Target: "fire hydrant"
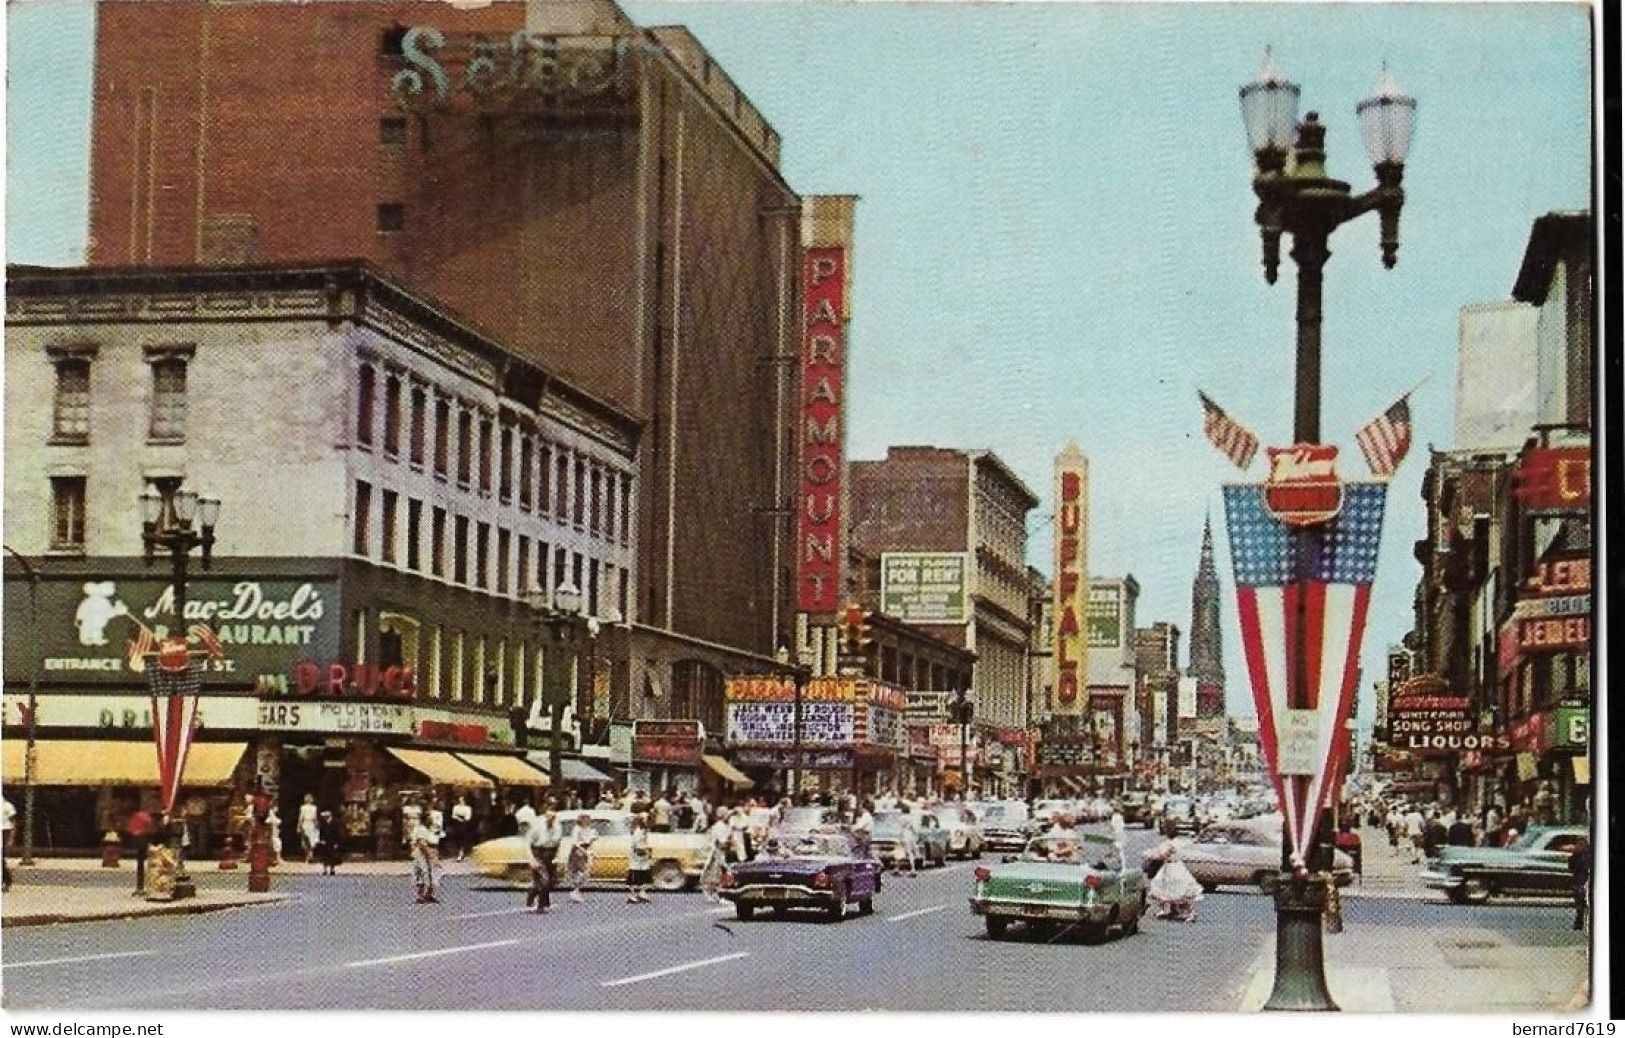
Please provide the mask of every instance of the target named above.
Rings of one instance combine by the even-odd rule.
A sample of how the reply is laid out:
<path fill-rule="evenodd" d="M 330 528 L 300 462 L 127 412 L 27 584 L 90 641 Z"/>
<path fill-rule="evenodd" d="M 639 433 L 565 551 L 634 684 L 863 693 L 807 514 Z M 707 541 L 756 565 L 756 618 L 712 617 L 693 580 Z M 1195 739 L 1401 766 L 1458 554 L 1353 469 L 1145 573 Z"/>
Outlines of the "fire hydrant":
<path fill-rule="evenodd" d="M 104 833 L 101 851 L 101 865 L 105 868 L 120 868 L 121 842 L 119 835 L 116 831 L 110 830 Z"/>
<path fill-rule="evenodd" d="M 248 891 L 264 893 L 270 890 L 270 875 L 271 847 L 269 841 L 269 829 L 266 823 L 270 810 L 270 797 L 261 791 L 256 793 L 253 800 L 251 841 L 249 851 Z"/>

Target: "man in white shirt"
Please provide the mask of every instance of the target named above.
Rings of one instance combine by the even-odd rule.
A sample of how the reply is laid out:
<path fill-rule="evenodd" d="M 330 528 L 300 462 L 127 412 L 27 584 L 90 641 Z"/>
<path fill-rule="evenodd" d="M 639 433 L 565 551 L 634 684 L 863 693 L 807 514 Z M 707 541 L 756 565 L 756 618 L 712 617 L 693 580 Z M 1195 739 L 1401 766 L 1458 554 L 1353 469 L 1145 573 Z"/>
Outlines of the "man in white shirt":
<path fill-rule="evenodd" d="M 857 815 L 852 824 L 852 833 L 855 845 L 854 850 L 855 856 L 861 859 L 870 857 L 870 845 L 874 819 L 869 802 L 865 801 L 857 809 Z"/>
<path fill-rule="evenodd" d="M 1410 846 L 1411 863 L 1416 864 L 1420 862 L 1424 833 L 1424 818 L 1419 808 L 1413 805 L 1411 809 L 1405 818 L 1405 834 Z"/>
<path fill-rule="evenodd" d="M 557 817 L 555 803 L 550 797 L 542 813 L 531 821 L 524 835 L 531 857 L 532 884 L 526 900 L 527 907 L 534 905 L 537 914 L 546 914 L 550 907 L 550 893 L 555 881 L 556 860 L 562 839 L 562 827 Z"/>
<path fill-rule="evenodd" d="M 518 834 L 524 837 L 532 821 L 536 818 L 536 813 L 527 800 L 514 813 Z"/>

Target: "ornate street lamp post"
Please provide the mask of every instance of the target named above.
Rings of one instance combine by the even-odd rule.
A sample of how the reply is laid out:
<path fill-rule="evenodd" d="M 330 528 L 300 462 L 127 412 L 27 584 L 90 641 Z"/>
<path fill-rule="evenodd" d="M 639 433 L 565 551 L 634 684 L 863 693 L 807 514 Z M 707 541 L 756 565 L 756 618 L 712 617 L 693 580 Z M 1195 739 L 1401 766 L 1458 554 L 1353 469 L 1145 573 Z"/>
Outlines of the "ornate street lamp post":
<path fill-rule="evenodd" d="M 169 553 L 172 567 L 173 609 L 176 624 L 168 633 L 169 637 L 185 638 L 187 629 L 185 613 L 189 556 L 193 549 L 201 548 L 201 566 L 206 571 L 212 567 L 212 551 L 221 504 L 218 498 L 200 497 L 195 491 L 181 487 L 182 477 L 168 476 L 154 479 L 139 497 L 145 563 L 151 565 L 160 549 Z M 184 812 L 181 818 L 166 819 L 164 838 L 174 851 L 176 863 L 174 898 L 195 896 L 195 887 L 184 868 Z M 175 789 L 179 789 L 181 780 L 177 778 Z"/>
<path fill-rule="evenodd" d="M 538 590 L 530 593 L 527 600 L 539 624 L 548 628 L 557 652 L 548 652 L 543 670 L 545 681 L 541 694 L 542 702 L 549 712 L 549 774 L 550 788 L 556 796 L 563 782 L 561 733 L 564 711 L 574 698 L 571 677 L 574 671 L 577 631 L 582 619 L 582 595 L 574 585 L 567 581 L 554 590 L 551 601 L 545 591 Z M 567 644 L 572 651 L 567 657 L 563 651 Z"/>
<path fill-rule="evenodd" d="M 23 840 L 19 866 L 33 866 L 36 795 L 37 760 L 38 756 L 37 735 L 38 683 L 43 660 L 35 659 L 30 668 L 26 728 L 24 784 Z M 30 608 L 30 634 L 33 646 L 40 645 L 38 603 L 39 574 L 28 560 L 9 546 L 3 548 L 22 566 L 29 580 Z"/>
<path fill-rule="evenodd" d="M 1381 222 L 1381 250 L 1384 267 L 1392 268 L 1397 256 L 1399 216 L 1405 197 L 1400 183 L 1414 128 L 1416 100 L 1402 93 L 1384 66 L 1376 95 L 1356 105 L 1362 136 L 1376 175 L 1377 187 L 1353 196 L 1349 184 L 1328 177 L 1325 168 L 1325 128 L 1313 110 L 1298 123 L 1299 86 L 1284 78 L 1268 50 L 1259 77 L 1239 90 L 1246 133 L 1256 164 L 1253 187 L 1259 201 L 1255 216 L 1262 239 L 1265 279 L 1273 285 L 1278 274 L 1281 234 L 1292 235 L 1291 256 L 1298 268 L 1294 435 L 1297 444 L 1320 443 L 1320 373 L 1323 271 L 1330 254 L 1329 237 L 1338 227 L 1367 212 L 1378 212 Z M 1325 986 L 1320 920 L 1329 889 L 1324 854 L 1318 851 L 1311 863 L 1285 861 L 1292 840 L 1283 832 L 1283 868 L 1292 870 L 1276 888 L 1277 939 L 1275 983 L 1266 1010 L 1337 1010 Z M 1309 687 L 1304 616 L 1299 616 L 1294 672 L 1288 676 L 1290 706 L 1307 708 Z M 1297 571 L 1302 581 L 1318 552 L 1320 529 L 1304 526 L 1294 532 Z M 1309 596 L 1297 595 L 1300 612 Z"/>

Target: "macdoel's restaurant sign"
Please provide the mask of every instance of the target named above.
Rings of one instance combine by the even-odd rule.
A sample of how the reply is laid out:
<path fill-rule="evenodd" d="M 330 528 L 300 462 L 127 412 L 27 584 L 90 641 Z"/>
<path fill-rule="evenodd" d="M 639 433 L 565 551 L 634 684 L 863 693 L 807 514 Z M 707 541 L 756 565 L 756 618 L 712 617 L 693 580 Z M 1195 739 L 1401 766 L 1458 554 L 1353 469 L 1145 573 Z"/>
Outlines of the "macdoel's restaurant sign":
<path fill-rule="evenodd" d="M 334 659 L 338 655 L 339 621 L 332 603 L 334 585 L 332 580 L 205 578 L 189 581 L 184 621 L 175 616 L 173 588 L 167 579 L 43 579 L 38 588 L 38 613 L 32 616 L 28 583 L 20 580 L 5 582 L 7 634 L 28 629 L 38 634 L 4 639 L 6 680 L 23 681 L 35 666 L 43 666 L 42 680 L 51 683 L 99 684 L 145 682 L 144 676 L 131 668 L 127 650 L 144 630 L 174 632 L 197 622 L 210 625 L 223 647 L 224 659 L 204 659 L 206 681 L 250 684 L 262 673 L 290 674 L 295 660 Z"/>

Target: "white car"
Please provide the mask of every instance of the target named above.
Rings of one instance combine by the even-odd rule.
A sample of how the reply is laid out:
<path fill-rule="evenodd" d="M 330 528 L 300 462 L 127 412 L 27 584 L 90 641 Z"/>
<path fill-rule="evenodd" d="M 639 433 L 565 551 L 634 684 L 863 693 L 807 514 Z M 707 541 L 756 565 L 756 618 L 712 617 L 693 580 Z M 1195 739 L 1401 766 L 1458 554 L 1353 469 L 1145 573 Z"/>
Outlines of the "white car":
<path fill-rule="evenodd" d="M 977 826 L 977 816 L 970 808 L 944 803 L 933 812 L 939 824 L 947 833 L 949 855 L 962 859 L 981 858 L 983 851 L 983 838 Z"/>

